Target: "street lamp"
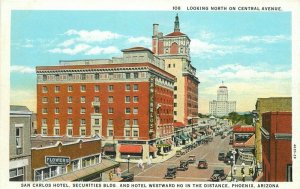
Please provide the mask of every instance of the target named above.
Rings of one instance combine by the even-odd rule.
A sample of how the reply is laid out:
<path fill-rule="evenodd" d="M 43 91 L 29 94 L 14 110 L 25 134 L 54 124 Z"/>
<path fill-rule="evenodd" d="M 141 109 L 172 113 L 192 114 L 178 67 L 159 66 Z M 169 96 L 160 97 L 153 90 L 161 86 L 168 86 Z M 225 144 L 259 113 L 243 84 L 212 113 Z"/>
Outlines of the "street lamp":
<path fill-rule="evenodd" d="M 235 154 L 237 153 L 233 148 L 232 151 L 232 156 L 230 157 L 233 157 L 233 163 L 235 166 Z"/>
<path fill-rule="evenodd" d="M 233 180 L 233 164 L 234 166 L 233 156 L 230 156 L 230 160 L 231 170 L 231 183 Z"/>
<path fill-rule="evenodd" d="M 130 155 L 127 156 L 128 164 L 128 174 L 129 172 L 129 165 L 130 159 Z"/>

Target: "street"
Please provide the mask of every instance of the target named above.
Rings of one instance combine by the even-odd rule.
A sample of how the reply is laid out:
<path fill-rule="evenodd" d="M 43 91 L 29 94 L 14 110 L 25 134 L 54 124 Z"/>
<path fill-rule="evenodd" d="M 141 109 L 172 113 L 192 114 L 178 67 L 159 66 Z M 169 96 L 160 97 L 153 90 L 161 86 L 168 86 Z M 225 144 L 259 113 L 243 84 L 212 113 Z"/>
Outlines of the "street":
<path fill-rule="evenodd" d="M 175 156 L 164 162 L 163 163 L 153 164 L 149 166 L 145 165 L 144 171 L 138 168 L 136 164 L 130 164 L 130 172 L 133 172 L 135 176 L 134 180 L 137 181 L 165 181 L 163 182 L 170 181 L 199 181 L 203 182 L 206 181 L 210 181 L 210 176 L 212 175 L 214 168 L 224 168 L 226 174 L 230 173 L 230 165 L 227 165 L 221 161 L 218 160 L 218 152 L 222 151 L 226 152 L 230 150 L 231 146 L 229 144 L 229 136 L 222 140 L 220 136 L 215 136 L 213 141 L 206 144 L 202 144 L 185 154 L 179 157 Z M 164 179 L 164 176 L 168 167 L 172 165 L 175 166 L 179 166 L 180 160 L 187 160 L 190 155 L 196 155 L 196 162 L 189 165 L 189 169 L 185 171 L 177 171 L 176 178 L 172 179 Z M 208 163 L 208 169 L 198 169 L 197 164 L 199 159 L 206 159 Z M 121 169 L 125 172 L 127 172 L 127 167 L 128 167 L 127 163 L 121 163 Z"/>

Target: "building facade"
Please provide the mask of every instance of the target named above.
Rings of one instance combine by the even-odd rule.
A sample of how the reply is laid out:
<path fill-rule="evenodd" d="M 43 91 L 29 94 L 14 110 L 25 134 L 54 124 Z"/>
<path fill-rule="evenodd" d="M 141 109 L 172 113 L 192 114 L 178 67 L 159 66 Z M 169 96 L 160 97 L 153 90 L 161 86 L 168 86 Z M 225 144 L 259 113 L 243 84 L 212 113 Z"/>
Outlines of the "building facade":
<path fill-rule="evenodd" d="M 152 49 L 155 55 L 156 55 L 165 61 L 165 70 L 175 76 L 176 76 L 176 80 L 174 84 L 174 122 L 181 122 L 186 125 L 188 124 L 197 123 L 198 115 L 198 86 L 200 82 L 196 76 L 196 68 L 193 67 L 191 63 L 190 52 L 190 44 L 191 40 L 188 36 L 180 31 L 179 20 L 178 14 L 175 19 L 174 26 L 174 32 L 166 35 L 158 31 L 158 24 L 153 24 Z"/>
<path fill-rule="evenodd" d="M 292 138 L 292 112 L 268 112 L 262 114 L 262 125 L 261 130 L 262 138 L 263 176 L 262 180 L 269 182 L 292 182 L 292 146 L 291 142 Z"/>
<path fill-rule="evenodd" d="M 36 68 L 37 76 L 37 133 L 42 135 L 53 136 L 61 136 L 65 135 L 74 137 L 87 138 L 97 135 L 103 138 L 104 144 L 109 143 L 115 146 L 117 158 L 121 158 L 131 154 L 131 157 L 144 158 L 149 156 L 149 148 L 153 151 L 156 143 L 163 142 L 170 139 L 173 133 L 173 115 L 174 83 L 175 77 L 164 70 L 165 66 L 164 61 L 153 55 L 151 50 L 141 47 L 137 47 L 123 50 L 123 57 L 104 60 L 88 60 L 60 61 L 60 66 L 45 66 Z"/>
<path fill-rule="evenodd" d="M 228 89 L 226 86 L 222 85 L 221 85 L 218 90 L 217 93 L 217 100 L 210 101 L 209 104 L 209 113 L 214 116 L 221 117 L 227 115 L 232 112 L 235 112 L 236 110 L 236 101 L 228 101 Z"/>
<path fill-rule="evenodd" d="M 23 106 L 19 106 L 12 105 L 10 108 L 10 126 L 9 149 L 9 181 L 31 181 L 31 145 L 30 140 L 32 121 L 32 113 L 27 107 Z"/>
<path fill-rule="evenodd" d="M 284 111 L 282 112 L 288 111 L 292 111 L 292 98 L 290 97 L 271 97 L 269 98 L 258 98 L 256 103 L 256 107 L 255 114 L 257 114 L 257 119 L 255 120 L 255 124 L 256 130 L 255 128 L 256 133 L 255 144 L 255 154 L 258 165 L 261 169 L 262 157 L 262 150 L 261 131 L 260 129 L 262 125 L 262 114 L 266 112 L 277 111 Z"/>

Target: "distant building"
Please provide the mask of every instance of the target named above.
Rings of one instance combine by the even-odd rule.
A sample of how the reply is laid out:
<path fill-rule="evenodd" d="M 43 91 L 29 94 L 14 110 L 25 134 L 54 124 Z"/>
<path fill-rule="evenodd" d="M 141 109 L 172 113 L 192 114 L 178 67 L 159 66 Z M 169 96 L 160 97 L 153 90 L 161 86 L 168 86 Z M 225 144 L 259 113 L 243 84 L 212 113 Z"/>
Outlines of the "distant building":
<path fill-rule="evenodd" d="M 262 114 L 262 127 L 260 128 L 262 136 L 262 152 L 263 162 L 263 176 L 262 181 L 271 182 L 292 182 L 292 146 L 291 142 L 292 138 L 292 112 L 269 112 Z"/>
<path fill-rule="evenodd" d="M 217 93 L 217 100 L 210 101 L 209 104 L 209 113 L 214 116 L 221 117 L 227 115 L 232 112 L 235 112 L 236 110 L 236 101 L 228 101 L 228 89 L 226 86 L 222 85 L 221 85 L 218 90 Z"/>
<path fill-rule="evenodd" d="M 276 111 L 280 111 L 284 112 L 288 111 L 292 111 L 292 98 L 290 97 L 272 97 L 268 98 L 258 98 L 256 104 L 256 110 L 253 112 L 257 114 L 257 118 L 255 124 L 256 129 L 255 148 L 255 154 L 258 165 L 261 169 L 262 157 L 262 147 L 261 136 L 261 132 L 260 128 L 262 127 L 262 121 L 261 123 L 262 118 L 262 114 L 266 112 Z"/>
<path fill-rule="evenodd" d="M 27 107 L 23 106 L 19 106 L 11 105 L 10 108 L 10 125 L 9 148 L 9 181 L 31 181 L 31 145 L 30 140 L 32 121 L 32 113 Z"/>
<path fill-rule="evenodd" d="M 122 50 L 123 56 L 118 58 L 106 59 L 61 61 L 59 66 L 40 66 L 36 68 L 37 76 L 37 134 L 45 136 L 65 136 L 83 138 L 90 138 L 96 135 L 102 138 L 110 154 L 115 154 L 117 160 L 124 159 L 129 155 L 133 158 L 141 158 L 145 159 L 151 155 L 155 157 L 157 152 L 155 145 L 170 141 L 173 133 L 173 115 L 174 83 L 175 77 L 166 71 L 164 61 L 154 55 L 152 51 L 141 46 Z"/>
<path fill-rule="evenodd" d="M 191 40 L 187 35 L 181 32 L 178 14 L 175 18 L 174 27 L 174 31 L 166 35 L 158 31 L 158 24 L 153 24 L 152 49 L 154 54 L 165 61 L 165 70 L 175 76 L 176 76 L 176 80 L 174 84 L 174 122 L 179 122 L 185 125 L 198 123 L 198 86 L 200 82 L 196 76 L 196 68 L 192 66 L 190 55 L 190 44 Z"/>

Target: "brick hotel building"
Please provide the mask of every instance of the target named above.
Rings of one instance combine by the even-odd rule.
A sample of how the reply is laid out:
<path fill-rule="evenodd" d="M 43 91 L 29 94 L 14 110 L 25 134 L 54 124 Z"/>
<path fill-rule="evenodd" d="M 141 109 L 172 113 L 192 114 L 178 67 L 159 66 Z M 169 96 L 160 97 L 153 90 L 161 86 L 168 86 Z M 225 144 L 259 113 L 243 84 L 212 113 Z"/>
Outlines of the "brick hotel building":
<path fill-rule="evenodd" d="M 141 47 L 136 47 L 122 50 L 124 57 L 108 59 L 79 60 L 69 61 L 60 61 L 60 66 L 40 66 L 36 68 L 37 78 L 37 133 L 46 136 L 65 136 L 82 138 L 86 138 L 98 136 L 102 138 L 107 146 L 108 151 L 115 153 L 117 161 L 130 155 L 133 157 L 146 159 L 150 155 L 155 156 L 157 151 L 156 144 L 171 144 L 171 139 L 173 132 L 173 116 L 174 88 L 175 76 L 165 71 L 165 62 L 153 54 L 151 50 Z"/>
<path fill-rule="evenodd" d="M 200 82 L 196 76 L 196 70 L 191 63 L 190 52 L 190 44 L 191 40 L 188 36 L 180 31 L 179 19 L 178 14 L 175 18 L 174 27 L 174 31 L 164 36 L 163 33 L 158 31 L 158 24 L 153 24 L 152 50 L 157 56 L 165 61 L 165 67 L 166 71 L 176 76 L 176 80 L 174 84 L 174 121 L 177 122 L 176 124 L 190 125 L 198 122 L 198 86 Z"/>

